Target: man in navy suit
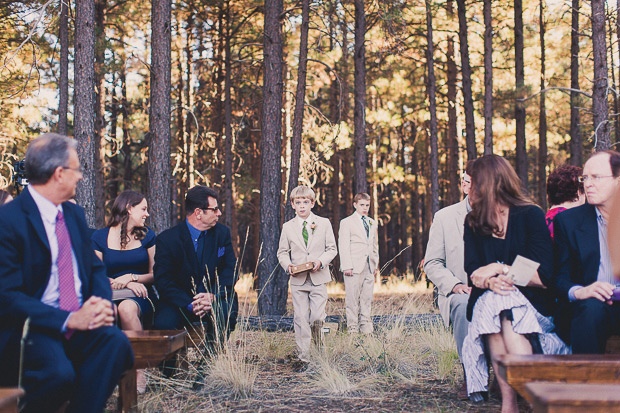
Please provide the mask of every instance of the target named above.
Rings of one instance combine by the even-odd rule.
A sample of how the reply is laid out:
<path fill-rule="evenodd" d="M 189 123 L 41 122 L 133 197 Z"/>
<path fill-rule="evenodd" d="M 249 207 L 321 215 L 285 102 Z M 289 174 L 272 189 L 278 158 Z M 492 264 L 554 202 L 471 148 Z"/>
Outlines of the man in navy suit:
<path fill-rule="evenodd" d="M 620 304 L 610 301 L 615 285 L 607 243 L 607 225 L 613 196 L 620 186 L 620 153 L 613 151 L 602 151 L 591 156 L 584 166 L 583 175 L 579 180 L 583 181 L 588 204 L 562 212 L 554 219 L 555 253 L 556 264 L 555 285 L 564 308 L 569 310 L 560 312 L 571 317 L 560 320 L 561 332 L 571 342 L 573 353 L 604 353 L 606 340 L 612 334 L 620 332 Z"/>
<path fill-rule="evenodd" d="M 195 322 L 201 321 L 207 325 L 211 340 L 223 340 L 223 336 L 215 337 L 213 320 L 217 320 L 218 326 L 217 331 L 229 333 L 235 328 L 238 304 L 234 287 L 237 278 L 235 274 L 236 260 L 229 228 L 217 222 L 221 215 L 216 192 L 204 186 L 195 186 L 188 191 L 185 199 L 186 219 L 176 226 L 163 232 L 157 237 L 154 270 L 155 285 L 160 295 L 160 299 L 154 325 L 158 329 L 177 329 Z"/>
<path fill-rule="evenodd" d="M 93 253 L 82 208 L 66 201 L 74 197 L 77 184 L 83 177 L 73 139 L 55 134 L 44 134 L 29 144 L 25 163 L 30 185 L 20 196 L 0 209 L 0 386 L 17 386 L 20 372 L 20 352 L 23 359 L 21 383 L 27 394 L 21 403 L 24 411 L 40 412 L 54 411 L 69 400 L 68 412 L 102 411 L 121 374 L 133 365 L 133 355 L 127 337 L 113 323 L 110 285 L 103 265 Z M 23 331 L 26 339 L 20 350 Z M 28 319 L 30 328 L 23 328 Z"/>

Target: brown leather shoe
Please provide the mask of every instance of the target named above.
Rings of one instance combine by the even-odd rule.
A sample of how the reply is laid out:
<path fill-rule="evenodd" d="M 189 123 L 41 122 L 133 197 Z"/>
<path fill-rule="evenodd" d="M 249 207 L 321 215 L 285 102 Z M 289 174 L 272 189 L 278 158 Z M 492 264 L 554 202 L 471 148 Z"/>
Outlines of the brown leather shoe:
<path fill-rule="evenodd" d="M 459 389 L 457 393 L 457 398 L 462 401 L 469 400 L 466 381 L 464 381 Z"/>

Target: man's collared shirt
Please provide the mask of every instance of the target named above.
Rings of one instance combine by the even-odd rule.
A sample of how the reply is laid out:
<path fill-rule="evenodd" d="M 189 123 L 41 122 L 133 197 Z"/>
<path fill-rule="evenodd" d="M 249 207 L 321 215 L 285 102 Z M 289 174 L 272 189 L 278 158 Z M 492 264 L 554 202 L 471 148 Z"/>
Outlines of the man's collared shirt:
<path fill-rule="evenodd" d="M 607 223 L 598 208 L 596 206 L 595 208 L 597 219 L 597 229 L 599 241 L 600 257 L 599 267 L 596 281 L 607 282 L 611 284 L 615 284 L 612 270 L 611 263 L 607 241 Z M 576 299 L 573 293 L 578 289 L 584 286 L 576 285 L 569 290 L 569 301 L 575 301 Z"/>
<path fill-rule="evenodd" d="M 40 194 L 31 186 L 28 189 L 39 211 L 46 232 L 51 254 L 51 268 L 49 281 L 41 299 L 42 302 L 55 308 L 59 308 L 59 296 L 58 285 L 59 281 L 58 274 L 58 266 L 57 262 L 58 256 L 58 243 L 56 233 L 56 219 L 58 212 L 63 212 L 62 205 L 57 206 Z M 80 304 L 82 306 L 81 282 L 78 271 L 77 261 L 72 245 L 71 248 L 71 255 L 76 294 Z"/>
<path fill-rule="evenodd" d="M 186 218 L 186 223 L 190 233 L 190 236 L 192 240 L 195 251 L 196 253 L 197 251 L 199 238 L 202 232 L 194 227 L 189 223 L 187 219 Z"/>

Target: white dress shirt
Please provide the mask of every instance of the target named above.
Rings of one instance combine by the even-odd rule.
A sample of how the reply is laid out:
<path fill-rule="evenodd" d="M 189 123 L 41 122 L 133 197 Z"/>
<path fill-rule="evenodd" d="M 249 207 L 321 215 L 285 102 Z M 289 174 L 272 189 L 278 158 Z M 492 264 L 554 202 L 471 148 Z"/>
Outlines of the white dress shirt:
<path fill-rule="evenodd" d="M 61 204 L 57 206 L 40 194 L 31 186 L 28 189 L 36 204 L 40 213 L 44 226 L 49 244 L 51 255 L 51 271 L 49 281 L 41 299 L 42 302 L 55 308 L 59 308 L 59 295 L 58 286 L 59 282 L 57 261 L 58 257 L 58 243 L 56 233 L 56 219 L 58 212 L 63 212 Z M 80 304 L 82 304 L 81 283 L 78 272 L 77 260 L 72 246 L 70 246 L 76 294 Z"/>

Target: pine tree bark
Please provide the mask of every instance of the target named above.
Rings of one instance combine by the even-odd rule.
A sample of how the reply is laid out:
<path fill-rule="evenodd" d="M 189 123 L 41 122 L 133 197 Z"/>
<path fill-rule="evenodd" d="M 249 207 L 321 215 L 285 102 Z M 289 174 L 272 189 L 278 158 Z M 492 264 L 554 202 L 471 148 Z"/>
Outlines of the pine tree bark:
<path fill-rule="evenodd" d="M 515 38 L 515 98 L 516 144 L 516 170 L 517 174 L 521 180 L 523 190 L 528 193 L 528 165 L 526 143 L 525 128 L 526 114 L 525 105 L 523 101 L 525 90 L 523 49 L 524 49 L 523 21 L 522 10 L 522 0 L 515 0 L 514 5 L 514 12 L 515 26 L 514 30 Z"/>
<path fill-rule="evenodd" d="M 540 97 L 539 132 L 538 170 L 538 186 L 539 204 L 545 211 L 547 208 L 546 185 L 547 146 L 547 126 L 545 93 L 541 91 L 545 89 L 546 80 L 545 41 L 545 35 L 546 25 L 544 12 L 546 7 L 544 0 L 539 0 L 539 9 L 540 13 L 539 18 L 540 37 L 541 59 L 540 88 L 541 92 Z"/>
<path fill-rule="evenodd" d="M 68 24 L 68 16 L 69 0 L 60 0 L 59 42 L 60 44 L 60 60 L 59 87 L 59 106 L 58 133 L 64 135 L 68 135 L 68 109 L 69 87 L 69 77 L 68 73 L 69 65 L 69 47 Z"/>
<path fill-rule="evenodd" d="M 281 190 L 282 186 L 280 170 L 282 119 L 283 79 L 283 44 L 280 18 L 283 12 L 283 0 L 265 0 L 264 36 L 263 49 L 264 56 L 263 77 L 264 81 L 263 90 L 262 133 L 260 149 L 261 157 L 260 200 L 260 242 L 262 250 L 258 270 L 258 307 L 260 315 L 283 315 L 286 311 L 286 304 L 288 293 L 288 277 L 281 269 L 276 255 L 279 241 L 279 231 L 274 229 L 281 227 Z"/>
<path fill-rule="evenodd" d="M 570 164 L 580 167 L 583 163 L 583 144 L 580 126 L 579 99 L 579 93 L 575 90 L 580 90 L 579 81 L 579 53 L 580 49 L 579 42 L 579 18 L 580 0 L 572 0 L 571 35 L 571 53 L 570 74 L 571 78 L 570 109 L 571 113 L 570 120 L 570 134 L 571 138 L 570 147 Z"/>
<path fill-rule="evenodd" d="M 447 149 L 448 191 L 448 200 L 450 204 L 456 203 L 460 197 L 458 173 L 459 149 L 457 131 L 457 67 L 455 59 L 454 37 L 448 34 L 447 53 L 447 77 L 448 91 L 447 95 L 448 103 L 448 124 L 446 140 Z M 448 19 L 453 19 L 454 15 L 453 4 L 452 0 L 448 0 L 446 4 L 447 8 Z M 465 26 L 465 41 L 461 38 L 461 51 L 465 47 L 463 43 L 467 43 L 467 30 Z M 463 90 L 465 91 L 466 75 L 463 69 Z M 469 92 L 471 95 L 471 73 L 469 73 Z M 473 116 L 473 102 L 470 95 L 470 102 Z M 459 26 L 461 26 L 461 14 L 459 8 Z M 473 156 L 475 157 L 475 138 Z M 469 145 L 467 144 L 469 156 Z M 466 135 L 467 133 L 467 124 L 466 126 Z M 463 57 L 461 53 L 461 61 Z M 461 29 L 459 33 L 461 36 Z"/>
<path fill-rule="evenodd" d="M 130 113 L 129 107 L 129 103 L 127 95 L 126 74 L 126 67 L 124 63 L 121 65 L 119 79 L 121 83 L 121 103 L 122 119 L 123 143 L 122 151 L 123 155 L 123 179 L 124 191 L 132 188 L 133 175 L 131 145 L 132 141 L 129 130 L 130 126 L 130 121 L 129 117 Z"/>
<path fill-rule="evenodd" d="M 431 150 L 430 161 L 431 191 L 431 207 L 433 215 L 439 209 L 439 190 L 438 167 L 438 131 L 436 107 L 436 88 L 434 68 L 434 52 L 432 22 L 432 14 L 430 0 L 425 0 L 426 10 L 427 42 L 426 58 L 428 78 L 427 88 L 429 100 L 430 122 L 430 146 Z"/>
<path fill-rule="evenodd" d="M 84 0 L 76 2 L 74 85 L 74 136 L 78 144 L 78 155 L 84 171 L 82 180 L 78 185 L 76 193 L 76 202 L 84 208 L 87 224 L 92 228 L 96 228 L 95 195 L 96 166 L 95 157 L 95 122 L 96 118 L 95 95 L 95 4 L 94 0 Z"/>
<path fill-rule="evenodd" d="M 224 46 L 224 66 L 225 76 L 224 80 L 225 110 L 225 142 L 224 165 L 225 176 L 224 183 L 224 222 L 231 227 L 233 226 L 233 210 L 234 206 L 233 195 L 233 143 L 234 141 L 232 123 L 232 81 L 231 32 L 232 17 L 230 15 L 230 3 L 226 2 L 227 11 L 226 16 Z"/>
<path fill-rule="evenodd" d="M 492 41 L 493 37 L 492 14 L 492 0 L 484 0 L 483 7 L 483 12 L 485 29 L 484 34 L 484 66 L 485 70 L 484 75 L 484 114 L 485 122 L 484 151 L 485 155 L 493 153 L 493 130 L 492 126 L 493 116 L 493 46 Z"/>
<path fill-rule="evenodd" d="M 105 65 L 105 29 L 106 7 L 106 0 L 95 0 L 95 34 L 96 38 L 95 55 L 95 68 L 96 100 L 95 104 L 96 110 L 95 133 L 95 200 L 96 228 L 102 228 L 105 224 L 105 203 L 104 180 L 105 150 L 103 143 L 103 139 L 105 132 L 105 93 L 104 78 L 106 70 Z"/>
<path fill-rule="evenodd" d="M 355 70 L 354 79 L 354 93 L 355 97 L 354 112 L 354 129 L 355 151 L 355 177 L 356 193 L 367 192 L 368 188 L 366 169 L 368 164 L 366 145 L 366 116 L 365 112 L 366 104 L 366 79 L 365 46 L 366 20 L 364 5 L 364 0 L 355 0 L 355 44 L 354 48 L 355 52 L 354 57 Z"/>
<path fill-rule="evenodd" d="M 463 92 L 466 134 L 466 142 L 467 156 L 469 160 L 477 158 L 477 152 L 475 134 L 475 126 L 474 109 L 472 89 L 472 72 L 470 62 L 467 21 L 465 0 L 457 0 L 457 4 L 459 27 L 459 36 Z M 452 7 L 452 2 L 448 0 L 449 14 L 453 16 Z M 457 193 L 458 191 L 458 181 L 457 184 Z"/>
<path fill-rule="evenodd" d="M 613 30 L 612 23 L 611 19 L 608 19 L 608 35 L 610 47 L 610 52 L 611 60 L 610 58 L 611 88 L 615 91 L 617 91 L 616 74 L 615 70 L 614 55 L 614 49 Z M 616 143 L 620 142 L 620 116 L 615 115 L 617 116 L 613 116 L 614 128 L 614 140 Z M 613 114 L 620 114 L 620 102 L 617 93 L 612 93 L 613 105 Z"/>
<path fill-rule="evenodd" d="M 299 64 L 297 79 L 297 85 L 295 97 L 295 102 L 293 126 L 293 131 L 291 141 L 291 164 L 289 174 L 287 195 L 285 205 L 285 222 L 294 217 L 294 212 L 289 201 L 291 192 L 298 184 L 303 125 L 307 72 L 308 41 L 309 21 L 309 15 L 310 11 L 309 0 L 302 0 L 302 20 L 300 30 L 300 41 Z"/>
<path fill-rule="evenodd" d="M 171 222 L 171 187 L 170 183 L 171 171 L 170 157 L 171 151 L 170 111 L 171 105 L 170 97 L 171 91 L 171 0 L 152 0 L 151 21 L 152 32 L 151 39 L 151 63 L 150 98 L 148 152 L 148 167 L 147 196 L 149 207 L 151 228 L 158 234 L 169 227 Z"/>
<path fill-rule="evenodd" d="M 350 107 L 349 58 L 348 25 L 347 27 L 347 14 L 345 13 L 340 22 L 340 26 L 342 34 L 342 56 L 340 60 L 340 77 L 342 84 L 342 111 L 341 116 L 342 122 L 348 124 L 350 120 Z M 343 202 L 345 206 L 345 214 L 350 215 L 353 211 L 352 200 L 353 202 L 353 176 L 351 155 L 352 147 L 343 149 L 342 167 L 343 175 Z"/>
<path fill-rule="evenodd" d="M 595 142 L 594 147 L 595 151 L 607 150 L 611 148 L 608 117 L 608 102 L 607 98 L 608 88 L 608 78 L 607 55 L 606 38 L 605 15 L 605 0 L 592 0 L 591 4 L 592 8 L 592 38 L 594 73 L 594 77 L 592 97 L 592 103 L 593 123 Z"/>

